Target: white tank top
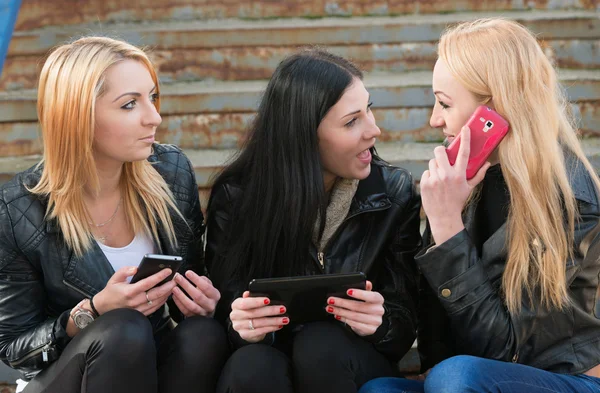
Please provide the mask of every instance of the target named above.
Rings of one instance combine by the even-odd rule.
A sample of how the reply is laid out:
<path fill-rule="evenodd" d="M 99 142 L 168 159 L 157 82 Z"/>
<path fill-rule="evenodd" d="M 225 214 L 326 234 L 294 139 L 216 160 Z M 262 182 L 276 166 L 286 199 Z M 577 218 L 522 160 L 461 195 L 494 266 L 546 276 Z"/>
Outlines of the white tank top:
<path fill-rule="evenodd" d="M 99 241 L 98 244 L 115 271 L 126 266 L 133 266 L 138 267 L 144 255 L 154 253 L 154 243 L 151 237 L 148 236 L 144 233 L 139 233 L 134 238 L 131 243 L 123 247 L 117 248 L 107 246 Z"/>

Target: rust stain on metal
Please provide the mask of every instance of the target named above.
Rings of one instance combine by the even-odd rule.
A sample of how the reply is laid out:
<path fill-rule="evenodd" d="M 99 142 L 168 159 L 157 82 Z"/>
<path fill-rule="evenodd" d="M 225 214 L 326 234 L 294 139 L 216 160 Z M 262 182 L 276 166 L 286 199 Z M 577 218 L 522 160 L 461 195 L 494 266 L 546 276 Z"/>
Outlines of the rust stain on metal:
<path fill-rule="evenodd" d="M 157 131 L 157 139 L 163 143 L 171 143 L 187 149 L 228 149 L 240 147 L 244 139 L 248 125 L 254 115 L 246 114 L 206 114 L 175 116 L 167 116 L 163 117 L 163 122 Z"/>
<path fill-rule="evenodd" d="M 15 156 L 21 156 L 39 154 L 42 152 L 42 144 L 39 129 L 37 123 L 34 122 L 30 123 L 0 123 L 0 157 Z"/>
<path fill-rule="evenodd" d="M 27 0 L 22 3 L 16 27 L 20 31 L 39 28 L 51 25 L 63 25 L 101 22 L 106 23 L 129 21 L 243 18 L 306 17 L 389 15 L 473 11 L 495 11 L 537 9 L 538 10 L 571 8 L 587 10 L 595 10 L 598 5 L 596 0 L 580 0 L 576 2 L 560 2 L 544 0 L 530 0 L 526 2 L 516 2 L 512 0 L 485 1 L 475 0 L 339 0 L 288 0 L 284 1 L 262 0 L 243 0 L 216 2 L 205 0 L 139 0 L 134 3 L 124 3 L 120 0 L 89 1 L 69 0 L 48 0 Z"/>
<path fill-rule="evenodd" d="M 572 105 L 574 113 L 578 119 L 579 131 L 583 137 L 600 137 L 600 102 L 596 101 L 597 102 L 589 102 Z M 585 144 L 585 141 L 581 142 Z"/>
<path fill-rule="evenodd" d="M 8 90 L 29 89 L 35 87 L 37 83 L 38 77 L 45 59 L 33 54 L 32 56 L 8 56 L 5 61 L 0 79 L 0 90 Z"/>
<path fill-rule="evenodd" d="M 380 44 L 393 44 L 405 42 L 435 42 L 446 27 L 446 21 L 434 19 L 429 23 L 414 23 L 404 18 L 398 19 L 391 18 L 387 24 L 368 23 L 368 19 L 363 19 L 364 23 L 356 25 L 316 25 L 309 22 L 292 27 L 280 23 L 274 25 L 266 24 L 261 28 L 254 28 L 250 26 L 260 26 L 260 21 L 252 25 L 244 24 L 228 29 L 217 27 L 207 28 L 201 24 L 193 24 L 180 29 L 176 28 L 166 30 L 161 26 L 154 28 L 150 24 L 141 29 L 114 26 L 117 34 L 137 44 L 145 45 L 159 50 L 224 48 L 241 47 L 275 47 L 286 46 L 290 47 L 317 44 L 334 46 Z M 544 39 L 584 38 L 597 39 L 600 20 L 591 14 L 589 18 L 576 17 L 568 18 L 520 20 Z M 80 26 L 76 30 L 42 30 L 31 33 L 15 34 L 9 48 L 9 55 L 44 54 L 54 46 L 79 34 L 89 34 L 89 28 Z M 100 26 L 101 31 L 112 30 Z"/>
<path fill-rule="evenodd" d="M 156 50 L 151 52 L 151 56 L 157 66 L 162 81 L 166 82 L 209 79 L 226 80 L 244 80 L 267 79 L 271 76 L 278 63 L 286 57 L 298 51 L 301 47 L 236 47 L 230 48 L 187 50 Z M 326 48 L 332 52 L 352 60 L 365 71 L 390 71 L 397 72 L 419 70 L 428 70 L 432 68 L 436 58 L 435 45 L 431 43 L 424 43 L 410 44 L 378 44 L 338 46 L 330 46 Z"/>
<path fill-rule="evenodd" d="M 164 83 L 211 79 L 218 80 L 245 80 L 268 79 L 280 61 L 287 56 L 297 51 L 300 47 L 237 47 L 206 49 L 189 49 L 155 50 L 149 52 L 158 69 L 161 80 Z M 352 60 L 363 70 L 369 72 L 400 72 L 432 69 L 437 56 L 435 43 L 423 42 L 419 43 L 379 44 L 332 46 L 325 47 L 332 52 Z M 547 41 L 540 41 L 546 55 L 561 68 L 578 69 L 600 69 L 600 40 L 569 40 Z M 42 56 L 8 56 L 4 70 L 0 78 L 0 90 L 11 90 L 36 87 L 39 72 L 44 60 Z"/>

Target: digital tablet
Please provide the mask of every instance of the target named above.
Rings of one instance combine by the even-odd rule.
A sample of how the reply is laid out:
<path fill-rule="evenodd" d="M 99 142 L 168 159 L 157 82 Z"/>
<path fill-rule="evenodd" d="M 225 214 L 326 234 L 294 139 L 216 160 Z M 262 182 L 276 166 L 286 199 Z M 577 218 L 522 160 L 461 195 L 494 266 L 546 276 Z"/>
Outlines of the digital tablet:
<path fill-rule="evenodd" d="M 337 274 L 328 274 L 267 279 L 254 279 L 249 284 L 250 297 L 268 297 L 273 305 L 284 305 L 291 323 L 303 323 L 322 320 L 327 320 L 333 318 L 324 310 L 327 306 L 327 299 L 331 296 L 343 298 L 351 298 L 345 293 L 349 289 L 366 289 L 366 276 L 360 271 L 359 273 Z"/>

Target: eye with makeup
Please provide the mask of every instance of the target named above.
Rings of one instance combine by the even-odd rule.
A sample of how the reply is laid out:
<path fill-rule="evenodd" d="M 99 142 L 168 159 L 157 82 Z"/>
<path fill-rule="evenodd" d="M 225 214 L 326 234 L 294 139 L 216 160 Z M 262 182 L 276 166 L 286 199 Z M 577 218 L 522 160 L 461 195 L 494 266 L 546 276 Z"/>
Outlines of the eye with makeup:
<path fill-rule="evenodd" d="M 448 109 L 450 106 L 444 103 L 443 101 L 439 100 L 438 101 L 440 105 L 440 107 L 441 105 L 443 109 Z"/>
<path fill-rule="evenodd" d="M 136 100 L 134 99 L 124 104 L 126 105 L 121 106 L 121 109 L 127 110 L 131 110 L 135 108 L 136 104 Z M 150 95 L 150 102 L 154 103 L 158 100 L 160 96 L 159 93 L 154 93 Z"/>
<path fill-rule="evenodd" d="M 126 103 L 125 105 L 121 106 L 121 109 L 127 110 L 131 110 L 135 107 L 136 101 L 135 99 Z"/>
<path fill-rule="evenodd" d="M 344 127 L 350 128 L 353 127 L 358 119 L 358 117 L 354 117 L 354 118 L 344 125 Z M 366 112 L 368 113 L 371 112 L 371 107 L 373 103 L 371 101 L 367 106 Z"/>

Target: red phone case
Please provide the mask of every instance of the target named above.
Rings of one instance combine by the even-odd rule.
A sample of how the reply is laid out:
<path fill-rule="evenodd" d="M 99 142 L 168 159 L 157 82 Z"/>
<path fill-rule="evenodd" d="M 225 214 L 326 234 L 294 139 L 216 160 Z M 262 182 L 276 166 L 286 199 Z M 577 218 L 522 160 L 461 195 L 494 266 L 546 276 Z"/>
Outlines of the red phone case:
<path fill-rule="evenodd" d="M 492 109 L 482 105 L 477 108 L 467 123 L 471 131 L 470 154 L 466 172 L 467 179 L 473 178 L 505 136 L 509 130 L 509 126 L 508 122 Z M 461 137 L 460 133 L 446 150 L 450 164 L 454 166 L 459 150 Z"/>

